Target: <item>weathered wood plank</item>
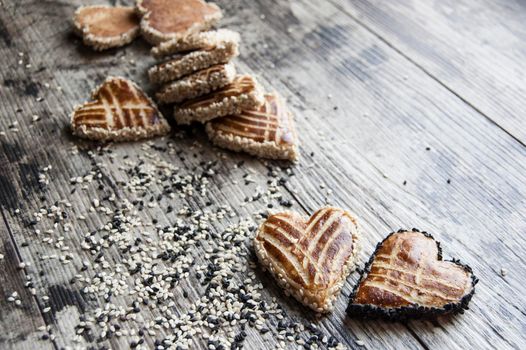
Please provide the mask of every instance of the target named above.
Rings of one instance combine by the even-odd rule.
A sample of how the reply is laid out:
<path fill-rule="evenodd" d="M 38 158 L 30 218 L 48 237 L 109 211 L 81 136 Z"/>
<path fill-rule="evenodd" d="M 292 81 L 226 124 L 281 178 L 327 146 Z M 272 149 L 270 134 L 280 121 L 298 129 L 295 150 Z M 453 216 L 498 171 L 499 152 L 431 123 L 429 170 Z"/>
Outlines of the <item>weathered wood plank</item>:
<path fill-rule="evenodd" d="M 399 55 L 331 5 L 320 9 L 313 4 L 278 2 L 272 4 L 238 1 L 220 3 L 227 13 L 225 24 L 244 33 L 241 69 L 259 72 L 266 83 L 289 97 L 300 122 L 303 162 L 293 170 L 297 174 L 286 183 L 296 210 L 313 211 L 327 200 L 355 211 L 366 231 L 364 259 L 377 241 L 392 229 L 409 225 L 431 230 L 445 243 L 445 255 L 458 256 L 473 266 L 482 280 L 471 311 L 461 317 L 430 322 L 413 322 L 409 325 L 357 321 L 344 317 L 347 300 L 342 295 L 333 314 L 317 322 L 324 331 L 331 333 L 351 347 L 357 347 L 356 338 L 364 341 L 367 348 L 477 347 L 513 347 L 524 343 L 524 304 L 519 293 L 522 277 L 510 268 L 509 276 L 499 277 L 500 266 L 524 269 L 524 260 L 516 253 L 523 242 L 521 212 L 524 202 L 524 149 Z M 23 257 L 46 274 L 38 279 L 38 296 L 50 295 L 52 312 L 47 320 L 54 328 L 58 347 L 72 346 L 79 314 L 92 312 L 94 307 L 105 305 L 103 298 L 91 299 L 80 293 L 82 282 L 69 283 L 76 273 L 93 275 L 97 269 L 82 270 L 82 260 L 94 258 L 79 248 L 85 234 L 105 223 L 105 215 L 90 213 L 91 201 L 100 195 L 97 182 L 70 195 L 70 177 L 84 175 L 94 167 L 85 150 L 74 156 L 69 152 L 72 141 L 66 128 L 70 108 L 85 99 L 89 90 L 109 74 L 123 74 L 145 84 L 144 70 L 152 61 L 143 42 L 121 51 L 95 54 L 81 47 L 71 36 L 67 23 L 50 27 L 49 19 L 69 17 L 75 5 L 58 3 L 52 12 L 36 4 L 22 3 L 15 11 L 13 6 L 0 16 L 1 21 L 11 20 L 7 68 L 0 72 L 3 81 L 14 81 L 2 87 L 7 99 L 0 111 L 20 121 L 20 133 L 9 130 L 10 119 L 0 120 L 0 129 L 9 131 L 1 144 L 14 169 L 8 172 L 14 179 L 5 193 L 1 201 L 29 213 L 60 199 L 68 199 L 73 205 L 71 212 L 88 216 L 86 220 L 72 220 L 73 229 L 71 233 L 57 232 L 52 237 L 63 235 L 74 257 L 69 264 L 40 259 L 41 254 L 64 254 L 32 237 L 32 230 L 25 227 L 26 217 L 7 216 L 8 224 L 21 234 L 15 240 L 18 245 L 27 240 L 32 243 L 20 251 Z M 209 186 L 209 200 L 231 205 L 240 218 L 267 209 L 264 201 L 241 205 L 257 185 L 266 188 L 267 172 L 260 162 L 243 155 L 219 156 L 197 131 L 198 144 L 194 146 L 192 134 L 171 141 L 182 155 L 159 152 L 160 158 L 190 173 L 201 161 L 220 160 L 216 174 Z M 101 182 L 107 193 L 115 193 L 120 201 L 137 198 L 117 184 L 130 178 L 122 170 L 125 154 L 134 159 L 158 152 L 138 143 L 112 147 L 113 154 L 102 153 L 93 159 L 103 165 Z M 317 318 L 275 288 L 268 274 L 256 272 L 265 287 L 263 299 L 277 298 L 292 319 L 307 323 Z M 186 312 L 181 290 L 186 289 L 192 302 L 204 292 L 193 276 L 174 289 L 178 312 Z M 276 329 L 264 337 L 248 328 L 247 348 L 275 348 Z M 147 208 L 139 214 L 146 223 L 156 216 L 162 225 L 172 223 L 179 216 L 157 208 Z M 205 198 L 194 196 L 174 200 L 174 207 L 205 208 Z M 43 192 L 38 187 L 38 172 L 51 163 L 50 183 Z M 131 337 L 114 338 L 102 343 L 115 348 L 129 348 Z M 114 264 L 127 257 L 111 246 L 105 256 Z M 32 67 L 18 66 L 16 51 L 28 52 Z M 206 262 L 202 248 L 196 248 L 193 253 L 197 265 Z M 159 184 L 151 184 L 146 198 L 163 190 Z M 244 176 L 251 169 L 255 184 L 244 185 Z M 347 296 L 357 276 L 350 277 L 343 294 Z M 44 116 L 39 123 L 30 123 L 32 112 Z M 154 313 L 146 308 L 140 313 L 144 319 L 152 318 Z M 42 18 L 26 30 L 22 29 L 42 14 Z M 92 144 L 79 142 L 81 148 L 94 149 Z M 116 298 L 127 305 L 133 298 Z M 507 236 L 496 235 L 507 226 Z M 234 167 L 241 159 L 246 163 L 238 169 Z M 203 244 L 218 244 L 217 237 Z M 44 96 L 44 102 L 35 102 L 37 96 Z M 78 345 L 88 345 L 83 337 Z M 227 225 L 238 219 L 225 219 Z"/>
<path fill-rule="evenodd" d="M 42 278 L 43 284 L 41 292 L 52 296 L 53 322 L 57 332 L 61 336 L 56 340 L 60 346 L 65 346 L 71 342 L 72 327 L 84 302 L 81 297 L 70 298 L 71 295 L 79 295 L 75 288 L 61 286 L 67 285 L 71 277 L 79 267 L 79 261 L 75 260 L 72 264 L 65 267 L 53 263 L 46 270 L 46 276 Z M 62 140 L 58 141 L 42 152 L 37 151 L 28 158 L 39 164 L 33 164 L 32 172 L 36 173 L 49 161 L 60 176 L 56 183 L 51 183 L 47 192 L 53 197 L 45 200 L 51 202 L 64 198 L 74 199 L 76 209 L 83 213 L 90 204 L 89 198 L 85 198 L 69 195 L 62 184 L 66 184 L 69 177 L 85 173 L 90 169 L 83 164 L 75 160 L 70 166 L 60 160 L 71 158 Z M 91 74 L 97 74 L 96 78 L 100 80 L 103 76 L 100 72 L 100 67 L 95 62 L 84 76 L 82 72 L 71 82 L 72 72 L 68 71 L 55 73 L 62 86 L 65 94 L 79 94 L 75 96 L 62 99 L 61 93 L 51 93 L 46 97 L 46 101 L 58 100 L 48 106 L 55 116 L 62 112 L 64 102 L 71 104 L 73 100 L 80 101 L 85 98 L 86 92 L 93 86 L 83 86 L 79 90 L 77 81 L 85 81 L 89 79 Z M 44 138 L 48 138 L 47 134 L 52 134 L 55 129 L 62 129 L 60 119 L 54 120 L 49 124 L 39 124 Z M 375 340 L 380 347 L 389 347 L 387 340 L 379 337 Z M 80 241 L 73 236 L 68 242 L 71 247 L 80 246 Z M 126 347 L 127 343 L 125 340 L 114 340 L 112 346 Z M 401 339 L 407 338 L 405 344 L 410 347 L 412 335 L 400 334 Z M 125 151 L 133 154 L 140 152 L 140 146 L 135 146 Z M 95 218 L 86 229 L 102 224 Z M 253 347 L 260 343 L 255 335 L 250 341 Z M 38 256 L 38 246 L 31 252 L 31 256 Z M 296 305 L 297 313 L 300 314 L 303 310 Z M 266 179 L 260 178 L 257 183 L 265 183 Z M 274 291 L 274 295 L 281 295 L 281 291 Z M 395 329 L 401 326 L 390 326 L 386 328 Z M 240 199 L 251 193 L 247 191 Z M 126 73 L 128 68 L 125 66 L 122 70 Z M 417 344 L 413 339 L 414 344 L 413 348 L 417 348 Z M 260 166 L 259 173 L 265 173 Z M 75 252 L 80 256 L 85 256 L 80 252 Z M 28 149 L 29 145 L 25 145 L 24 149 Z M 258 164 L 257 161 L 252 160 L 252 163 Z M 238 181 L 242 181 L 241 173 Z M 267 286 L 273 285 L 268 281 Z M 182 149 L 188 146 L 181 145 Z M 36 261 L 39 266 L 43 264 Z M 80 223 L 80 228 L 85 226 Z M 370 340 L 374 342 L 374 336 Z M 351 342 L 352 338 L 346 341 Z M 38 198 L 34 198 L 35 203 Z M 369 332 L 372 333 L 372 327 Z M 59 290 L 55 293 L 51 292 Z"/>
<path fill-rule="evenodd" d="M 86 96 L 86 92 L 92 87 L 85 84 L 79 87 L 78 81 L 84 82 L 88 80 L 101 80 L 104 73 L 101 73 L 101 66 L 100 62 L 94 61 L 94 57 L 87 57 L 92 63 L 90 67 L 87 67 L 87 72 L 76 75 L 72 70 L 76 68 L 75 66 L 69 67 L 64 67 L 60 66 L 64 56 L 60 55 L 56 60 L 58 67 L 63 69 L 53 74 L 64 88 L 65 99 L 58 93 L 52 93 L 46 96 L 46 101 L 52 101 L 48 107 L 54 115 L 59 115 L 63 109 L 64 103 L 72 105 L 74 101 L 81 101 Z M 55 159 L 58 161 L 52 161 L 54 167 L 64 178 L 57 184 L 51 183 L 49 191 L 55 196 L 51 201 L 63 198 L 71 197 L 75 199 L 76 206 L 80 212 L 84 212 L 89 204 L 89 200 L 81 197 L 73 196 L 68 196 L 67 192 L 59 184 L 66 182 L 68 178 L 86 172 L 88 169 L 76 160 L 70 165 L 62 164 L 61 159 L 71 158 L 59 140 L 57 146 L 49 148 L 55 150 L 58 154 L 49 155 L 35 154 L 34 158 L 44 162 L 39 167 L 45 166 L 45 159 Z M 58 344 L 62 346 L 71 342 L 71 325 L 75 325 L 75 320 L 79 308 L 77 304 L 65 308 L 66 312 L 62 312 L 53 321 L 60 336 L 57 340 Z M 47 270 L 44 280 L 43 287 L 67 285 L 67 281 L 71 278 L 75 271 L 79 269 L 78 261 L 73 261 L 74 268 L 58 266 L 50 266 Z M 404 328 L 399 325 L 387 325 L 381 327 L 390 330 L 390 334 L 397 334 L 406 347 L 419 348 L 418 344 L 411 335 L 404 331 Z M 366 330 L 359 333 L 363 335 L 370 334 L 369 342 L 379 347 L 387 348 L 396 346 L 391 343 L 379 333 L 374 330 L 377 326 L 366 326 Z M 53 120 L 50 125 L 45 125 L 42 127 L 43 137 L 47 138 L 46 134 L 52 133 L 54 128 L 60 128 L 60 119 Z M 336 329 L 330 322 L 326 322 L 330 330 L 336 334 L 339 338 L 343 335 L 347 343 L 352 345 L 354 340 L 345 331 L 338 336 L 340 330 Z M 69 62 L 76 62 L 86 60 L 85 52 L 77 57 L 69 58 Z M 252 348 L 264 343 L 257 341 L 257 336 L 255 336 L 249 340 Z M 118 347 L 124 347 L 127 345 L 125 341 L 116 340 L 111 344 Z M 299 308 L 297 304 L 293 304 L 298 318 L 303 312 L 304 308 Z M 125 151 L 133 154 L 138 152 L 138 145 Z M 75 247 L 81 243 L 73 237 L 70 246 Z M 68 299 L 59 297 L 55 304 L 58 305 L 68 304 L 60 299 Z M 75 289 L 67 288 L 65 294 L 75 294 Z M 273 290 L 273 295 L 278 297 L 282 296 L 281 291 Z M 256 181 L 259 183 L 266 183 L 264 177 Z M 246 192 L 239 198 L 243 198 L 253 192 Z M 267 287 L 273 286 L 267 276 Z M 124 66 L 121 71 L 127 72 L 128 67 Z M 258 173 L 266 174 L 260 167 Z M 89 222 L 92 226 L 101 223 L 93 222 Z M 77 76 L 74 80 L 71 79 L 72 74 Z M 65 329 L 65 325 L 70 325 L 70 329 Z M 258 164 L 257 161 L 251 160 L 251 163 Z M 144 48 L 139 53 L 144 55 Z M 340 309 L 339 316 L 341 317 L 343 313 Z M 36 255 L 36 251 L 32 251 L 32 255 Z M 72 164 L 76 169 L 70 169 Z M 345 300 L 343 300 L 341 305 L 345 305 Z M 102 62 L 104 67 L 109 66 Z M 267 345 L 271 347 L 272 341 Z M 360 325 L 355 328 L 363 328 Z M 242 182 L 241 176 L 238 181 Z M 180 145 L 183 149 L 187 147 Z M 230 163 L 228 168 L 234 163 Z M 223 187 L 221 183 L 217 185 Z"/>
<path fill-rule="evenodd" d="M 462 256 L 476 267 L 487 284 L 502 283 L 500 268 L 525 263 L 515 252 L 519 250 L 523 225 L 516 213 L 522 211 L 520 203 L 524 203 L 524 191 L 520 174 L 525 152 L 523 147 L 461 102 L 447 97 L 449 93 L 437 84 L 417 73 L 417 69 L 392 52 L 387 45 L 380 45 L 357 24 L 349 23 L 339 9 L 323 6 L 324 11 L 306 6 L 291 10 L 300 24 L 292 27 L 288 35 L 283 34 L 295 20 L 290 17 L 288 3 L 265 14 L 267 41 L 275 40 L 285 46 L 290 56 L 273 51 L 252 55 L 249 64 L 262 72 L 266 71 L 268 59 L 274 59 L 275 69 L 266 76 L 276 86 L 275 76 L 290 78 L 281 80 L 284 86 L 291 87 L 294 94 L 303 97 L 295 103 L 309 110 L 298 112 L 310 121 L 304 125 L 303 137 L 308 139 L 305 154 L 320 148 L 328 159 L 316 160 L 321 166 L 313 166 L 298 183 L 300 198 L 319 191 L 319 184 L 313 183 L 307 187 L 310 178 L 327 184 L 341 200 L 336 203 L 349 206 L 370 224 L 376 221 L 378 225 L 370 233 L 377 232 L 378 240 L 389 230 L 408 225 L 426 227 L 432 232 L 458 232 L 450 235 L 439 235 L 454 256 Z M 486 313 L 488 304 L 493 304 L 495 296 L 487 292 L 480 300 L 485 309 L 484 317 L 494 318 L 485 325 L 503 347 L 522 341 L 515 336 L 522 331 L 523 305 L 516 304 L 521 277 L 507 275 L 502 289 L 514 295 L 511 306 L 505 296 L 501 300 L 502 306 L 494 308 L 491 316 Z M 473 335 L 473 329 L 486 322 L 472 314 L 447 327 L 448 335 L 436 336 L 439 329 L 424 334 L 427 344 L 470 344 L 476 336 L 478 345 L 488 347 L 495 346 L 490 338 Z M 503 307 L 514 313 L 514 322 L 500 317 Z M 504 323 L 517 329 L 499 338 L 506 328 L 495 326 Z M 362 212 L 364 204 L 373 206 L 374 217 Z M 354 180 L 357 169 L 368 169 L 365 177 Z M 313 57 L 316 63 L 295 61 L 294 57 Z M 376 197 L 369 205 L 369 200 L 361 197 L 362 193 Z M 327 86 L 327 95 L 321 96 L 319 86 Z M 508 228 L 505 235 L 495 235 L 503 226 Z M 390 222 L 388 213 L 380 214 L 384 209 L 396 215 Z M 321 204 L 319 196 L 309 210 Z M 313 28 L 314 17 L 323 24 Z M 330 117 L 331 125 L 324 129 L 326 119 Z M 342 179 L 348 179 L 349 185 L 342 187 Z M 299 42 L 304 43 L 310 50 L 301 49 Z M 493 255 L 487 251 L 494 249 L 501 253 Z M 337 112 L 331 111 L 333 105 L 339 107 Z M 452 187 L 447 184 L 447 179 L 452 179 Z M 244 32 L 254 32 L 244 27 Z"/>
<path fill-rule="evenodd" d="M 526 92 L 525 80 L 526 68 L 524 57 L 526 10 L 520 1 L 444 1 L 438 3 L 431 1 L 403 1 L 393 2 L 362 0 L 358 1 L 334 0 L 339 9 L 349 14 L 367 29 L 418 66 L 425 72 L 504 130 L 524 144 L 526 143 L 526 127 L 523 116 L 526 106 L 522 97 Z"/>
<path fill-rule="evenodd" d="M 4 205 L 0 209 L 0 323 L 2 327 L 2 333 L 0 337 L 0 348 L 5 349 L 22 349 L 32 347 L 44 333 L 38 329 L 46 325 L 40 313 L 39 307 L 27 284 L 33 283 L 35 275 L 27 272 L 31 267 L 23 268 L 19 247 L 15 246 L 14 233 L 6 224 L 6 217 Z M 13 180 L 7 170 L 11 167 L 0 153 L 0 163 L 2 170 L 0 178 L 0 190 L 3 194 L 1 197 L 3 202 L 10 199 L 13 194 L 9 192 L 10 187 L 8 183 Z M 53 343 L 47 343 L 41 348 L 46 349 L 54 349 Z M 13 208 L 10 215 L 15 215 Z"/>

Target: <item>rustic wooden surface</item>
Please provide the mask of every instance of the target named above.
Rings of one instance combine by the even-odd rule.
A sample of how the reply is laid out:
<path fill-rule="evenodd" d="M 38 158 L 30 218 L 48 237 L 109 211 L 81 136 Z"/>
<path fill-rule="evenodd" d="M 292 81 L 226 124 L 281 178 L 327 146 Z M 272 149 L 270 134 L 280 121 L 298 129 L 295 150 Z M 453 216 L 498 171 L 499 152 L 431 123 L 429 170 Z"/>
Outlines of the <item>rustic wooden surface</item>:
<path fill-rule="evenodd" d="M 301 162 L 291 167 L 294 174 L 282 187 L 283 196 L 291 201 L 294 209 L 308 214 L 327 202 L 350 209 L 359 219 L 364 232 L 364 246 L 360 257 L 365 260 L 379 240 L 394 229 L 416 227 L 429 231 L 442 242 L 446 257 L 456 257 L 471 265 L 481 282 L 466 314 L 434 320 L 397 323 L 349 319 L 344 312 L 357 273 L 351 274 L 331 315 L 319 318 L 283 294 L 266 274 L 255 269 L 264 286 L 263 299 L 275 297 L 291 319 L 307 324 L 312 322 L 350 348 L 390 349 L 411 348 L 526 348 L 526 300 L 522 289 L 526 280 L 524 250 L 526 226 L 526 121 L 526 82 L 526 8 L 521 1 L 424 1 L 332 0 L 327 2 L 274 0 L 218 0 L 226 15 L 221 25 L 242 32 L 243 42 L 238 70 L 257 74 L 268 89 L 276 89 L 288 99 L 297 121 L 301 143 Z M 89 92 L 109 74 L 130 77 L 151 91 L 144 72 L 154 61 L 148 54 L 148 46 L 142 39 L 123 49 L 98 54 L 86 48 L 73 36 L 69 18 L 81 1 L 31 0 L 0 0 L 0 132 L 0 194 L 2 218 L 0 228 L 0 300 L 0 349 L 131 347 L 128 337 L 117 337 L 99 342 L 87 336 L 74 343 L 75 328 L 80 316 L 104 305 L 104 300 L 87 298 L 71 279 L 80 272 L 84 260 L 93 258 L 79 247 L 85 234 L 107 220 L 89 211 L 98 185 L 103 184 L 122 201 L 136 197 L 123 189 L 125 156 L 136 159 L 151 153 L 191 174 L 202 161 L 218 161 L 216 175 L 210 179 L 208 198 L 216 204 L 230 205 L 239 218 L 268 209 L 262 201 L 241 205 L 257 186 L 267 187 L 267 165 L 285 166 L 219 150 L 210 145 L 199 128 L 187 129 L 182 136 L 169 140 L 180 154 L 158 152 L 145 142 L 109 146 L 112 153 L 98 150 L 96 144 L 75 140 L 67 127 L 72 107 L 88 98 Z M 32 213 L 63 198 L 72 203 L 71 213 L 86 215 L 86 220 L 71 219 L 71 232 L 62 234 L 69 253 L 43 243 L 30 224 Z M 276 329 L 264 335 L 249 329 L 245 349 L 276 348 Z M 204 290 L 190 278 L 174 289 L 177 310 L 184 312 L 183 289 L 195 300 Z M 101 180 L 73 193 L 70 178 L 87 175 L 93 169 L 101 173 Z M 146 208 L 140 213 L 146 221 L 157 216 L 162 224 L 170 224 L 178 217 L 159 208 Z M 204 208 L 206 200 L 190 197 L 173 199 L 173 207 Z M 71 254 L 69 264 L 41 256 Z M 39 184 L 39 175 L 48 165 L 47 185 Z M 42 340 L 42 327 L 49 327 L 54 339 Z M 197 262 L 207 261 L 200 247 L 194 253 Z M 162 185 L 153 183 L 148 194 L 160 193 Z M 21 306 L 6 300 L 17 291 Z M 113 264 L 122 260 L 117 249 L 109 259 Z M 196 338 L 194 348 L 206 347 L 206 342 Z M 35 296 L 26 286 L 30 274 Z M 254 183 L 245 184 L 245 174 L 250 173 Z M 153 142 L 163 148 L 167 141 L 162 139 Z M 153 336 L 142 346 L 153 347 Z"/>

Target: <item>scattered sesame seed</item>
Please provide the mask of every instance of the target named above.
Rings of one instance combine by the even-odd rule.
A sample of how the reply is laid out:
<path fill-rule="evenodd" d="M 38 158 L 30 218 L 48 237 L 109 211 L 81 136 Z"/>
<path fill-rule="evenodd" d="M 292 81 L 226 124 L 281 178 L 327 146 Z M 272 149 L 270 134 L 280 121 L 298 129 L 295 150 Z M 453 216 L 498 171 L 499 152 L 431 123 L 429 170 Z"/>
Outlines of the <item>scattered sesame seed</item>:
<path fill-rule="evenodd" d="M 67 192 L 88 193 L 88 208 L 83 209 L 63 200 L 49 203 L 44 192 L 41 207 L 35 209 L 28 228 L 34 232 L 38 241 L 57 251 L 38 256 L 46 264 L 55 262 L 77 267 L 73 274 L 65 277 L 87 300 L 100 300 L 96 306 L 79 315 L 71 338 L 78 342 L 125 336 L 129 345 L 141 348 L 151 340 L 156 349 L 192 348 L 196 342 L 203 342 L 208 348 L 223 349 L 243 347 L 249 328 L 262 334 L 280 334 L 283 338 L 274 345 L 282 347 L 304 345 L 313 335 L 312 348 L 340 344 L 337 340 L 321 331 L 291 320 L 275 299 L 271 301 L 263 297 L 263 286 L 256 278 L 257 265 L 252 254 L 251 240 L 260 220 L 269 215 L 260 208 L 290 207 L 292 203 L 281 192 L 293 174 L 293 169 L 267 165 L 268 183 L 258 187 L 254 182 L 261 183 L 261 173 L 240 162 L 235 170 L 254 190 L 245 200 L 245 205 L 257 208 L 258 213 L 239 218 L 237 211 L 208 198 L 210 180 L 220 169 L 217 162 L 203 162 L 189 172 L 163 160 L 156 154 L 166 152 L 182 157 L 175 145 L 169 141 L 161 145 L 151 142 L 143 144 L 144 154 L 112 158 L 111 148 L 105 145 L 86 153 L 91 164 L 90 170 L 72 177 Z M 107 182 L 104 156 L 118 164 L 122 177 L 117 184 L 124 194 L 114 193 Z M 38 178 L 46 184 L 54 180 L 49 166 L 41 170 Z M 37 299 L 42 302 L 43 314 L 51 311 L 50 297 L 37 294 Z M 179 295 L 185 298 L 186 312 L 174 312 Z M 79 237 L 81 253 L 70 254 L 67 247 L 77 243 Z M 50 329 L 45 330 L 47 339 L 55 338 Z M 45 272 L 40 266 L 38 276 L 44 276 Z M 72 155 L 78 154 L 78 148 L 72 148 Z M 25 287 L 37 292 L 32 284 Z M 150 210 L 158 207 L 164 210 Z"/>

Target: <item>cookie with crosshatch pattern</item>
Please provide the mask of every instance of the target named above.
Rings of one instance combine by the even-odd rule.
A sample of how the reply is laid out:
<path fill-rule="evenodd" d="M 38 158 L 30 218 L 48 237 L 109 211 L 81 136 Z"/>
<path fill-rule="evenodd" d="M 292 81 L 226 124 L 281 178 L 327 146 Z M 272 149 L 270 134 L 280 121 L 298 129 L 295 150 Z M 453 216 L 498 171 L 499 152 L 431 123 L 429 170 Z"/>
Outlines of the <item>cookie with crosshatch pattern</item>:
<path fill-rule="evenodd" d="M 215 119 L 207 123 L 206 130 L 211 141 L 218 146 L 235 151 L 243 151 L 259 157 L 274 159 L 296 160 L 298 156 L 297 145 L 297 137 L 294 125 L 293 116 L 280 96 L 276 92 L 265 95 L 265 101 L 259 108 L 243 110 L 238 114 Z"/>
<path fill-rule="evenodd" d="M 155 65 L 148 70 L 149 79 L 152 83 L 161 84 L 179 79 L 188 75 L 215 65 L 228 63 L 233 58 L 239 54 L 238 48 L 239 44 L 236 40 L 220 41 L 210 48 L 204 49 L 177 56 Z"/>
<path fill-rule="evenodd" d="M 220 89 L 196 98 L 188 100 L 174 107 L 174 118 L 178 124 L 189 124 L 193 122 L 197 122 L 204 123 L 210 120 L 224 116 L 239 113 L 243 110 L 255 109 L 264 103 L 264 95 L 261 87 L 255 78 L 249 75 L 238 75 L 232 83 Z"/>
<path fill-rule="evenodd" d="M 271 215 L 259 228 L 254 241 L 255 251 L 262 265 L 271 272 L 281 287 L 285 289 L 287 294 L 291 294 L 300 302 L 318 312 L 328 312 L 333 308 L 333 304 L 339 293 L 348 275 L 355 266 L 359 241 L 359 229 L 355 218 L 345 210 L 333 207 L 326 207 L 318 210 L 307 220 L 297 213 L 288 211 Z"/>
<path fill-rule="evenodd" d="M 391 319 L 402 319 L 414 317 L 431 316 L 448 313 L 461 312 L 466 309 L 475 291 L 475 286 L 478 281 L 469 266 L 461 264 L 458 260 L 443 261 L 440 244 L 429 233 L 412 230 L 400 230 L 389 235 L 379 244 L 368 262 L 358 283 L 351 294 L 350 301 L 347 311 L 350 315 L 357 315 L 363 317 L 381 317 Z"/>
<path fill-rule="evenodd" d="M 236 67 L 231 63 L 227 64 L 217 65 L 197 72 L 184 77 L 178 80 L 163 85 L 156 94 L 156 98 L 159 103 L 179 103 L 183 101 L 201 96 L 217 90 L 233 82 L 236 76 Z"/>
<path fill-rule="evenodd" d="M 71 125 L 74 135 L 90 139 L 104 141 L 128 141 L 142 139 L 167 134 L 170 130 L 170 126 L 157 108 L 155 104 L 136 84 L 129 80 L 121 77 L 109 77 L 92 94 L 93 101 L 87 102 L 75 108 L 71 116 Z"/>

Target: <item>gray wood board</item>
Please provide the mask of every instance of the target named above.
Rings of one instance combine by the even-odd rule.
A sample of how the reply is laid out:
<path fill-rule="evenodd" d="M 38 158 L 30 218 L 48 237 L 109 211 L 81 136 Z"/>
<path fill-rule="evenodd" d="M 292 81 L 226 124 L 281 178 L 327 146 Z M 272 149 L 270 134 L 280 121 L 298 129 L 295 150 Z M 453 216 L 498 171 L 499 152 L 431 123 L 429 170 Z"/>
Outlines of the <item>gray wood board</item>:
<path fill-rule="evenodd" d="M 389 1 L 365 0 L 354 1 L 342 0 L 333 0 L 337 7 L 355 19 L 365 28 L 416 65 L 423 71 L 508 133 L 524 144 L 526 140 L 524 114 L 526 106 L 522 97 L 526 93 L 525 78 L 526 70 L 524 42 L 526 38 L 526 13 L 524 1 L 461 1 L 451 0 L 436 2 Z"/>
<path fill-rule="evenodd" d="M 472 266 L 481 280 L 470 311 L 463 315 L 430 321 L 414 321 L 407 324 L 351 320 L 344 312 L 356 275 L 349 277 L 332 315 L 320 319 L 275 288 L 266 273 L 256 272 L 265 287 L 264 298 L 276 297 L 291 319 L 315 323 L 353 349 L 360 338 L 367 348 L 465 348 L 522 347 L 525 341 L 525 306 L 520 287 L 524 280 L 525 261 L 520 252 L 524 242 L 525 148 L 507 133 L 509 127 L 491 107 L 482 114 L 465 102 L 469 89 L 460 84 L 453 93 L 439 77 L 432 77 L 349 15 L 348 6 L 302 2 L 221 1 L 226 14 L 222 26 L 241 31 L 243 39 L 240 70 L 258 74 L 268 89 L 274 88 L 287 97 L 297 117 L 303 157 L 285 187 L 295 209 L 309 213 L 327 202 L 351 209 L 357 215 L 364 230 L 363 261 L 387 233 L 400 227 L 418 227 L 432 232 L 443 244 L 446 257 L 457 257 Z M 75 234 L 64 235 L 75 257 L 68 265 L 40 259 L 41 255 L 57 253 L 55 249 L 42 244 L 27 225 L 27 214 L 65 197 L 72 203 L 74 213 L 88 213 L 97 185 L 70 195 L 70 178 L 88 173 L 93 167 L 86 151 L 96 146 L 70 137 L 67 125 L 71 108 L 86 99 L 90 90 L 109 74 L 127 76 L 147 87 L 144 70 L 154 62 L 141 40 L 124 49 L 96 54 L 85 48 L 72 36 L 68 18 L 80 2 L 5 2 L 0 17 L 0 48 L 6 67 L 0 70 L 2 98 L 0 128 L 8 133 L 1 137 L 2 147 L 1 198 L 6 227 L 2 229 L 2 275 L 4 297 L 16 290 L 23 294 L 23 309 L 2 301 L 2 324 L 12 333 L 1 344 L 11 348 L 74 347 L 73 338 L 80 314 L 104 305 L 103 299 L 87 300 L 70 281 L 90 256 L 78 248 L 85 234 L 104 223 L 105 218 L 90 214 L 85 221 L 73 220 Z M 253 194 L 255 186 L 266 187 L 266 163 L 243 155 L 220 152 L 208 144 L 200 130 L 190 134 L 171 141 L 184 152 L 184 160 L 169 153 L 158 156 L 189 172 L 202 161 L 219 160 L 218 173 L 208 187 L 212 201 L 231 205 L 241 218 L 266 209 L 261 201 L 241 206 L 245 197 Z M 103 165 L 104 183 L 123 200 L 136 198 L 116 184 L 127 179 L 120 169 L 124 164 L 123 156 L 142 157 L 151 150 L 143 143 L 112 145 L 112 156 L 98 154 L 95 159 Z M 265 336 L 249 330 L 246 348 L 275 348 L 275 329 Z M 22 260 L 31 264 L 25 271 L 35 279 L 36 301 L 23 289 L 25 274 L 18 267 L 18 251 Z M 153 207 L 143 211 L 144 220 L 158 216 L 161 223 L 172 223 L 177 216 Z M 195 301 L 204 291 L 192 279 L 174 289 L 179 298 L 184 288 Z M 52 343 L 39 341 L 40 333 L 35 332 L 45 319 L 57 337 Z M 49 164 L 54 167 L 49 172 L 50 182 L 44 192 L 39 191 L 38 173 Z M 205 207 L 202 198 L 188 198 L 174 201 L 174 206 L 188 205 L 195 210 Z M 100 343 L 115 348 L 128 348 L 130 339 L 123 337 Z M 42 295 L 51 296 L 52 314 L 42 314 Z M 252 171 L 255 184 L 244 185 L 243 175 Z M 195 250 L 196 262 L 204 262 L 201 248 Z M 75 156 L 69 151 L 75 143 L 83 149 Z M 157 194 L 163 189 L 153 184 L 148 193 Z M 121 261 L 118 250 L 113 250 L 112 261 Z M 19 123 L 19 133 L 9 127 L 16 119 Z M 146 308 L 142 313 L 144 320 L 154 316 Z M 33 113 L 42 117 L 42 121 L 31 123 Z M 502 278 L 500 268 L 507 268 L 510 272 Z M 179 312 L 185 312 L 184 302 L 178 302 Z M 234 165 L 243 160 L 246 164 L 237 169 Z"/>

